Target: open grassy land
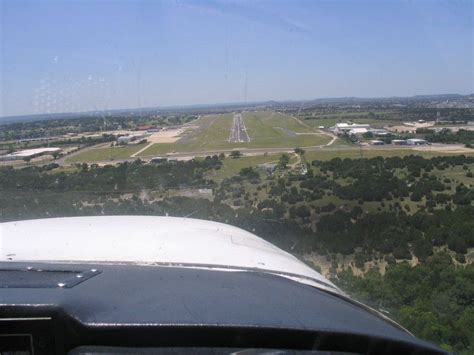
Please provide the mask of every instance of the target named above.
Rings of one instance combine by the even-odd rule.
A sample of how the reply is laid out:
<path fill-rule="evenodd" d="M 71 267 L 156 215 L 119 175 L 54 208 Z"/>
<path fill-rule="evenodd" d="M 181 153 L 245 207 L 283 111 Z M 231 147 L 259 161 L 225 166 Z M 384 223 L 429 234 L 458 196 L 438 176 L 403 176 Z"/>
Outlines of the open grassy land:
<path fill-rule="evenodd" d="M 250 112 L 244 114 L 244 119 L 247 130 L 251 140 L 250 144 L 247 144 L 249 148 L 284 147 L 300 147 L 322 145 L 328 143 L 330 139 L 318 133 L 313 129 L 302 124 L 293 118 L 283 114 L 268 111 L 262 112 Z"/>
<path fill-rule="evenodd" d="M 328 160 L 339 157 L 340 158 L 350 158 L 354 159 L 359 158 L 370 158 L 378 156 L 387 157 L 414 155 L 418 155 L 428 159 L 437 156 L 446 156 L 457 155 L 460 153 L 446 153 L 434 151 L 433 152 L 408 149 L 363 149 L 361 150 L 356 147 L 353 149 L 343 149 L 339 150 L 335 149 L 324 149 L 310 152 L 306 152 L 305 156 L 307 161 L 309 162 L 313 160 Z M 474 155 L 474 149 L 472 153 L 468 153 L 465 155 Z"/>
<path fill-rule="evenodd" d="M 141 149 L 146 146 L 146 142 L 141 144 L 119 147 L 112 147 L 92 149 L 84 151 L 76 155 L 70 157 L 66 159 L 66 163 L 89 162 L 95 162 L 111 160 L 120 159 L 127 159 L 133 154 Z"/>
<path fill-rule="evenodd" d="M 194 152 L 231 149 L 287 147 L 289 148 L 321 145 L 329 142 L 329 138 L 320 134 L 311 128 L 306 127 L 294 119 L 283 114 L 267 111 L 261 112 L 252 112 L 243 114 L 245 126 L 251 141 L 246 143 L 229 143 L 228 140 L 233 121 L 232 114 L 207 116 L 200 119 L 196 124 L 198 127 L 185 133 L 181 139 L 175 143 L 155 144 L 140 154 L 140 156 L 151 156 L 175 152 Z"/>

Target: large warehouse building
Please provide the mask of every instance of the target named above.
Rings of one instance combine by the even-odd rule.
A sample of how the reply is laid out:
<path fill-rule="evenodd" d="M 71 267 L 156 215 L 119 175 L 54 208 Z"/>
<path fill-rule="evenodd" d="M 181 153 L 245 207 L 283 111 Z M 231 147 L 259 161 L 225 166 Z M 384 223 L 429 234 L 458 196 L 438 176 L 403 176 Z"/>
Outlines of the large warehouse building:
<path fill-rule="evenodd" d="M 367 130 L 371 129 L 369 124 L 365 124 L 345 123 L 336 123 L 335 126 L 331 127 L 330 129 L 334 134 L 339 135 L 346 133 L 353 129 L 357 129 L 359 130 L 363 129 Z"/>
<path fill-rule="evenodd" d="M 39 148 L 23 150 L 19 151 L 9 154 L 1 156 L 0 157 L 0 161 L 26 160 L 34 158 L 43 155 L 58 153 L 63 149 L 61 148 L 57 148 L 49 147 L 47 148 Z"/>

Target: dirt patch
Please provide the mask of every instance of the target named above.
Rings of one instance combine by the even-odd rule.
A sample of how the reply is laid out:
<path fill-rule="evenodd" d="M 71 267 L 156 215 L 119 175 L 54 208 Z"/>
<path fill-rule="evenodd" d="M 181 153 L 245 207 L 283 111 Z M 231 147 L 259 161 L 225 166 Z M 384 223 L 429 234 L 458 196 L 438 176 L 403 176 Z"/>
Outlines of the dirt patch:
<path fill-rule="evenodd" d="M 415 133 L 417 128 L 413 126 L 398 125 L 396 126 L 387 127 L 388 130 L 392 132 L 399 133 Z"/>
<path fill-rule="evenodd" d="M 164 130 L 151 134 L 148 138 L 147 136 L 147 141 L 153 143 L 173 143 L 180 139 L 181 134 L 183 134 L 186 129 L 182 128 L 178 128 L 180 129 L 174 129 Z"/>
<path fill-rule="evenodd" d="M 465 146 L 461 144 L 437 145 L 436 145 L 432 144 L 434 145 L 422 146 L 414 147 L 413 150 L 422 151 L 434 152 L 451 153 L 474 153 L 474 149 L 465 147 Z"/>

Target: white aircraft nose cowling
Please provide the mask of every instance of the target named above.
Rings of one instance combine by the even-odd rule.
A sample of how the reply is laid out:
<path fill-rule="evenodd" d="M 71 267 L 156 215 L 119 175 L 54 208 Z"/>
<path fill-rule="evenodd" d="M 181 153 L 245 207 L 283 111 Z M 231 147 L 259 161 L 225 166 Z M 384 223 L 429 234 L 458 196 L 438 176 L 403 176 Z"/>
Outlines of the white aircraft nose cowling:
<path fill-rule="evenodd" d="M 124 263 L 170 265 L 183 264 L 183 267 L 197 267 L 228 270 L 257 269 L 263 272 L 273 273 L 320 288 L 339 293 L 337 287 L 317 272 L 290 254 L 254 235 L 239 228 L 220 223 L 202 220 L 174 217 L 132 216 L 103 216 L 99 217 L 84 217 L 56 218 L 0 223 L 0 261 L 11 261 L 107 263 L 111 264 Z"/>

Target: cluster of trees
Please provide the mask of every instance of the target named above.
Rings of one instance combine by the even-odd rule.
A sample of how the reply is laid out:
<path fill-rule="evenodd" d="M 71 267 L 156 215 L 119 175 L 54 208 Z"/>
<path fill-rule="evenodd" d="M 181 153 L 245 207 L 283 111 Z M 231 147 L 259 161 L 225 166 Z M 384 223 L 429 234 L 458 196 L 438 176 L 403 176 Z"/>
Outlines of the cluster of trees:
<path fill-rule="evenodd" d="M 346 158 L 347 159 L 336 158 L 326 161 L 322 161 L 316 160 L 312 162 L 313 166 L 318 167 L 324 172 L 330 171 L 336 174 L 335 177 L 347 177 L 358 178 L 369 173 L 378 173 L 386 171 L 394 172 L 394 169 L 406 169 L 411 174 L 416 177 L 420 176 L 420 171 L 429 172 L 435 168 L 442 170 L 451 166 L 451 167 L 474 163 L 474 156 L 459 155 L 451 156 L 440 156 L 427 159 L 417 155 L 410 155 L 402 157 L 381 157 L 354 159 Z"/>
<path fill-rule="evenodd" d="M 123 193 L 130 191 L 155 190 L 177 188 L 184 186 L 191 187 L 203 187 L 214 186 L 214 182 L 205 178 L 205 173 L 210 170 L 219 168 L 223 164 L 216 155 L 202 160 L 184 162 L 180 161 L 174 162 L 165 162 L 159 165 L 151 164 L 144 164 L 140 159 L 131 163 L 125 162 L 115 166 L 111 165 L 101 167 L 96 164 L 89 165 L 85 163 L 78 164 L 79 170 L 73 173 L 58 172 L 53 174 L 47 171 L 52 165 L 41 167 L 33 166 L 21 169 L 15 169 L 10 166 L 0 168 L 0 189 L 3 193 L 12 192 L 20 194 L 24 193 L 58 191 L 78 192 L 85 191 Z"/>
<path fill-rule="evenodd" d="M 246 168 L 242 168 L 238 175 L 249 180 L 257 182 L 260 180 L 260 175 L 258 171 L 257 171 L 252 167 L 244 167 Z"/>
<path fill-rule="evenodd" d="M 230 154 L 230 157 L 236 159 L 241 157 L 242 156 L 241 152 L 237 150 L 233 150 Z"/>
<path fill-rule="evenodd" d="M 112 142 L 116 140 L 118 136 L 111 134 L 107 134 L 105 133 L 101 135 L 93 137 L 89 136 L 90 137 L 71 138 L 54 141 L 54 145 L 57 146 L 66 145 L 70 145 L 72 144 L 77 145 L 77 144 L 89 146 L 89 145 L 93 145 L 101 143 Z"/>
<path fill-rule="evenodd" d="M 139 115 L 117 114 L 104 116 L 105 115 L 97 115 L 90 117 L 62 118 L 36 121 L 18 122 L 3 124 L 0 130 L 0 141 L 9 140 L 16 140 L 30 138 L 51 137 L 63 135 L 67 133 L 95 132 L 107 130 L 128 129 L 134 129 L 141 125 L 149 124 L 162 126 L 177 125 L 186 123 L 197 118 L 197 116 L 188 114 L 176 115 L 158 115 L 155 113 L 142 113 Z"/>
<path fill-rule="evenodd" d="M 472 109 L 464 108 L 440 108 L 428 107 L 416 104 L 400 109 L 399 112 L 400 118 L 410 120 L 418 120 L 433 121 L 435 117 L 438 117 L 438 113 L 441 118 L 445 121 L 460 122 L 466 122 L 474 119 L 474 112 Z"/>
<path fill-rule="evenodd" d="M 322 253 L 338 253 L 349 255 L 361 250 L 368 255 L 367 260 L 375 259 L 377 255 L 385 256 L 391 255 L 397 259 L 412 259 L 412 254 L 422 261 L 433 253 L 433 247 L 446 245 L 449 249 L 458 254 L 457 259 L 461 264 L 465 262 L 464 254 L 474 246 L 474 218 L 474 205 L 460 206 L 454 211 L 437 210 L 430 214 L 420 211 L 413 215 L 408 215 L 401 209 L 396 212 L 364 213 L 360 207 L 355 207 L 350 211 L 337 210 L 333 213 L 322 215 L 317 225 L 317 237 L 312 240 L 312 249 Z"/>
<path fill-rule="evenodd" d="M 439 253 L 428 258 L 425 263 L 412 267 L 407 263 L 400 263 L 389 267 L 383 277 L 377 270 L 372 270 L 363 277 L 355 277 L 351 270 L 340 273 L 336 281 L 339 286 L 357 298 L 383 311 L 389 312 L 391 317 L 398 321 L 416 335 L 422 338 L 438 344 L 449 351 L 467 355 L 474 353 L 474 265 L 471 264 L 465 267 L 456 267 L 448 253 Z"/>
<path fill-rule="evenodd" d="M 455 108 L 440 108 L 428 107 L 423 102 L 409 101 L 405 102 L 405 107 L 390 105 L 390 99 L 386 99 L 385 102 L 360 102 L 357 109 L 353 105 L 339 104 L 335 103 L 304 108 L 299 108 L 294 111 L 288 111 L 293 114 L 298 114 L 305 119 L 334 119 L 335 117 L 340 121 L 363 119 L 378 119 L 382 124 L 385 120 L 400 121 L 415 121 L 419 120 L 432 121 L 439 114 L 444 121 L 458 122 L 466 122 L 474 120 L 474 110 L 466 108 L 465 109 Z M 400 105 L 400 102 L 395 103 Z"/>
<path fill-rule="evenodd" d="M 246 210 L 270 221 L 280 221 L 284 219 L 300 225 L 299 230 L 307 236 L 305 246 L 321 253 L 334 253 L 351 254 L 360 248 L 368 254 L 379 253 L 383 255 L 391 254 L 398 259 L 412 259 L 412 254 L 423 260 L 431 254 L 434 246 L 446 245 L 457 254 L 465 254 L 468 247 L 474 247 L 474 236 L 471 232 L 474 228 L 474 208 L 471 204 L 459 205 L 456 209 L 419 212 L 413 215 L 406 214 L 399 203 L 394 203 L 394 210 L 381 213 L 365 213 L 358 205 L 350 210 L 337 208 L 334 204 L 315 209 L 309 204 L 297 204 L 303 201 L 318 198 L 317 193 L 324 194 L 326 188 L 332 188 L 334 183 L 326 178 L 319 176 L 301 182 L 301 186 L 312 190 L 287 185 L 289 180 L 280 178 L 269 189 L 267 199 L 261 201 L 256 207 Z M 58 164 L 20 169 L 5 167 L 0 169 L 0 188 L 2 192 L 2 219 L 24 218 L 23 212 L 43 210 L 41 216 L 56 210 L 54 206 L 57 202 L 53 197 L 61 194 L 73 196 L 72 205 L 82 201 L 94 200 L 102 196 L 105 202 L 128 192 L 133 193 L 150 190 L 164 191 L 168 189 L 184 187 L 215 187 L 215 204 L 222 208 L 225 204 L 220 202 L 230 195 L 233 199 L 242 198 L 247 199 L 251 196 L 236 181 L 244 179 L 259 185 L 261 181 L 258 172 L 251 168 L 242 169 L 241 173 L 218 187 L 204 177 L 207 171 L 220 168 L 222 161 L 215 156 L 199 161 L 165 163 L 158 165 L 144 164 L 140 161 L 104 167 L 82 164 L 79 170 L 73 173 L 53 173 Z M 315 233 L 304 228 L 304 224 L 311 215 L 313 210 L 319 214 Z M 74 207 L 63 208 L 67 200 L 58 204 L 61 208 L 56 212 L 75 211 Z M 54 203 L 48 203 L 47 199 L 53 199 Z M 41 202 L 34 201 L 41 197 Z"/>
<path fill-rule="evenodd" d="M 417 129 L 417 133 L 425 133 L 425 139 L 430 142 L 443 143 L 460 143 L 470 147 L 474 147 L 474 131 L 467 130 L 461 129 L 456 132 L 452 132 L 451 130 L 447 129 L 440 130 L 438 133 L 433 130 L 425 129 L 419 132 Z"/>
<path fill-rule="evenodd" d="M 438 204 L 445 204 L 451 200 L 451 194 L 437 194 L 446 190 L 450 190 L 452 186 L 444 184 L 446 179 L 428 174 L 434 169 L 443 170 L 449 167 L 462 166 L 467 168 L 467 164 L 474 163 L 474 157 L 461 155 L 457 156 L 438 157 L 427 159 L 411 155 L 413 156 L 387 158 L 379 157 L 368 159 L 344 159 L 336 158 L 329 161 L 313 161 L 313 166 L 319 167 L 323 174 L 323 179 L 328 180 L 328 172 L 332 173 L 331 188 L 335 195 L 342 199 L 349 200 L 372 201 L 392 200 L 398 198 L 410 197 L 412 201 L 420 202 L 424 197 L 430 202 L 425 206 L 432 209 Z M 474 193 L 473 189 L 460 184 L 452 198 L 453 203 L 467 205 L 474 199 Z M 302 182 L 301 187 L 308 188 L 314 188 L 321 184 L 321 177 L 313 177 L 311 181 Z M 342 186 L 333 180 L 338 178 L 349 179 L 350 182 Z M 398 178 L 395 173 L 397 170 L 403 174 Z"/>
<path fill-rule="evenodd" d="M 367 159 L 363 161 L 335 159 L 331 161 L 314 163 L 325 173 L 297 178 L 269 177 L 264 184 L 252 168 L 243 168 L 239 175 L 226 180 L 216 190 L 216 202 L 227 201 L 235 207 L 244 205 L 248 208 L 255 209 L 269 220 L 285 219 L 296 222 L 304 232 L 316 236 L 307 238 L 305 248 L 324 254 L 338 253 L 349 255 L 363 249 L 365 259 L 370 260 L 386 256 L 391 260 L 410 259 L 414 256 L 423 261 L 432 254 L 434 247 L 446 246 L 454 252 L 458 261 L 464 264 L 467 248 L 474 247 L 474 236 L 470 231 L 474 230 L 474 206 L 470 203 L 473 197 L 472 188 L 459 184 L 454 192 L 439 178 L 425 172 L 442 166 L 461 165 L 471 162 L 471 157 L 460 156 L 425 159 L 419 157 Z M 339 208 L 333 203 L 316 207 L 313 203 L 332 193 L 343 200 L 357 199 L 360 204 L 350 209 L 344 202 Z M 246 181 L 257 185 L 257 191 L 265 190 L 267 198 L 252 204 L 252 196 L 246 189 Z M 417 174 L 422 167 L 423 174 L 413 179 L 401 179 L 393 175 L 394 168 Z M 379 201 L 385 208 L 377 212 L 368 213 L 360 206 L 369 201 Z M 418 204 L 416 214 L 401 201 L 409 196 L 412 201 L 425 200 L 424 204 Z M 352 181 L 342 185 L 335 181 L 336 177 Z M 446 208 L 436 208 L 438 204 L 443 204 Z"/>

